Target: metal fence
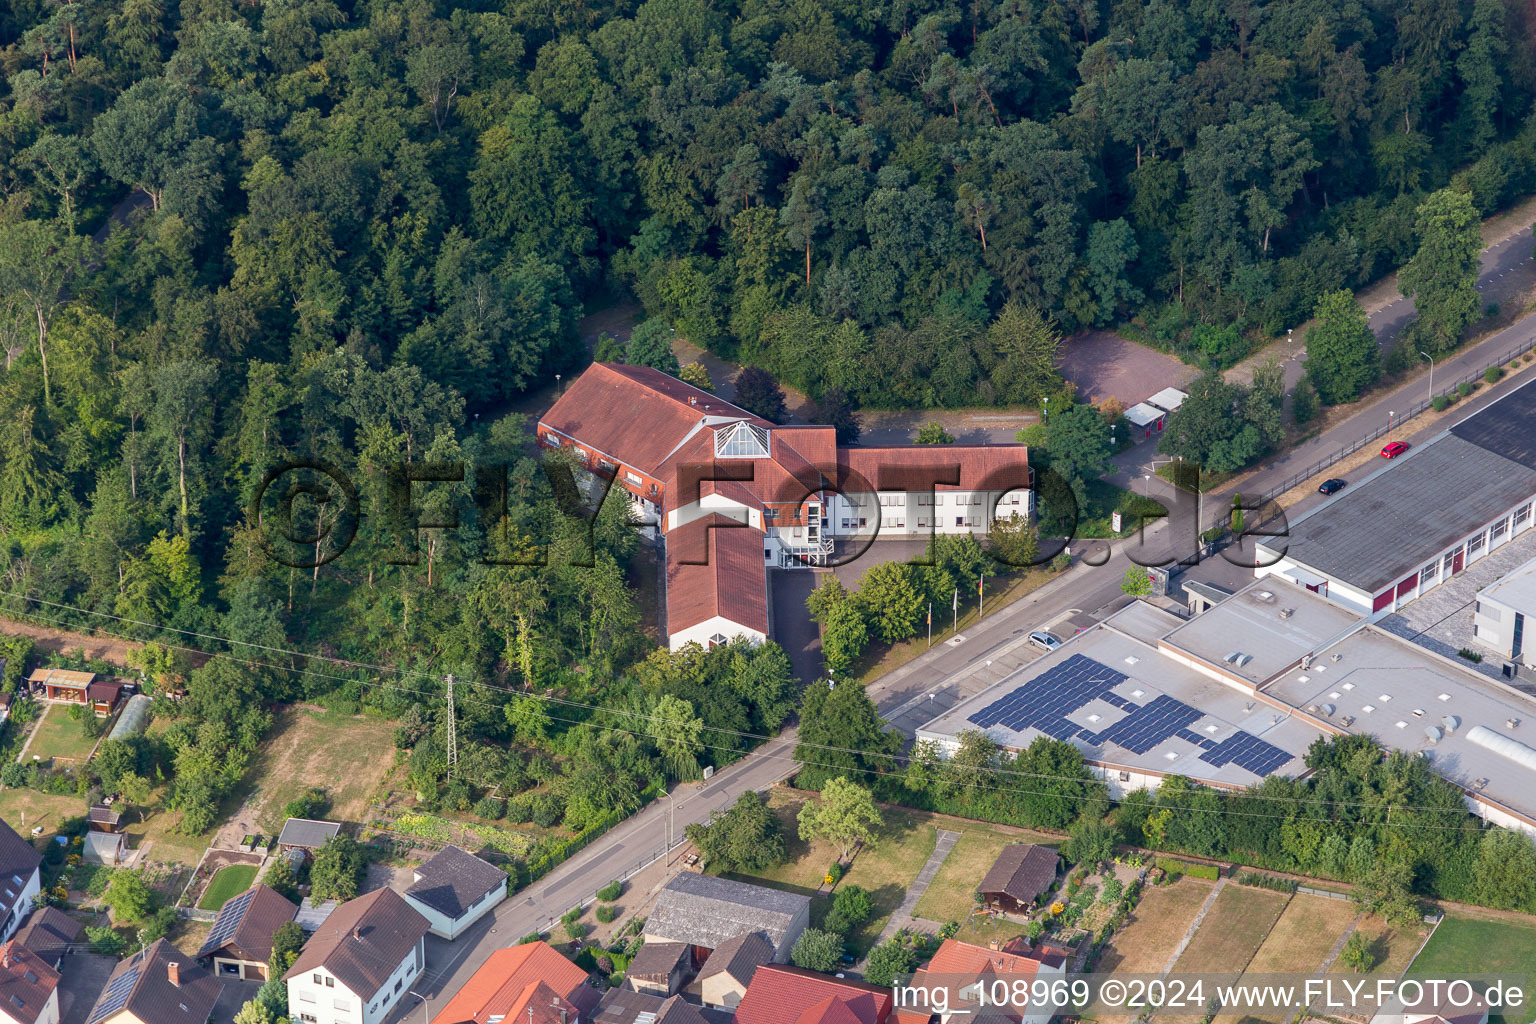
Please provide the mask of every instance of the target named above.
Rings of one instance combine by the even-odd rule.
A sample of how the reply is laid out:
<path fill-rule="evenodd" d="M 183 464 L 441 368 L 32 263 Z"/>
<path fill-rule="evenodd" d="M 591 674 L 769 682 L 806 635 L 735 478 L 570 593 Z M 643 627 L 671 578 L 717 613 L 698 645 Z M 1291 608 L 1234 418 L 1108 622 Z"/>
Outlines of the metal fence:
<path fill-rule="evenodd" d="M 1432 406 L 1434 397 L 1451 395 L 1463 384 L 1482 379 L 1488 369 L 1505 365 L 1515 358 L 1522 355 L 1536 347 L 1536 336 L 1507 351 L 1502 357 L 1486 364 L 1480 369 L 1456 380 L 1434 393 L 1434 396 L 1419 400 L 1403 412 L 1393 417 L 1390 423 L 1372 431 L 1319 460 L 1264 493 L 1260 501 L 1272 500 L 1325 469 L 1393 431 L 1400 429 L 1403 424 Z"/>

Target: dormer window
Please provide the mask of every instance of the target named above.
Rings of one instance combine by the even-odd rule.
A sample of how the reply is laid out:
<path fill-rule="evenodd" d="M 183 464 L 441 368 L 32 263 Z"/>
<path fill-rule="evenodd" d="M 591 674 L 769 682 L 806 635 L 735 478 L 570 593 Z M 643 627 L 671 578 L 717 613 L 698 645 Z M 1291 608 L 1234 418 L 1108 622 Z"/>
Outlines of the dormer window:
<path fill-rule="evenodd" d="M 714 436 L 715 454 L 717 458 L 764 458 L 769 456 L 769 434 L 766 428 L 741 421 L 715 429 Z"/>

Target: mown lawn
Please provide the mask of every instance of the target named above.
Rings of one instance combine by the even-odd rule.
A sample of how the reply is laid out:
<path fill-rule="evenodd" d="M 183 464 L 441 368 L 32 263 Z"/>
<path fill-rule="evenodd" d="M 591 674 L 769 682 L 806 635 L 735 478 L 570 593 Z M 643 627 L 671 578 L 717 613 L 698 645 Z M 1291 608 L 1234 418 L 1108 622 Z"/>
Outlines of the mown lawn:
<path fill-rule="evenodd" d="M 44 716 L 35 724 L 33 737 L 27 751 L 27 761 L 35 755 L 46 761 L 49 757 L 70 758 L 79 766 L 88 758 L 95 746 L 98 738 L 85 736 L 82 722 L 74 719 L 70 716 L 68 707 L 63 705 L 47 705 Z M 110 725 L 111 719 L 103 721 L 103 729 Z"/>
<path fill-rule="evenodd" d="M 256 865 L 226 865 L 214 874 L 197 905 L 198 909 L 213 911 L 221 909 L 228 900 L 251 887 L 256 877 L 257 869 Z"/>
<path fill-rule="evenodd" d="M 1408 970 L 1408 977 L 1444 978 L 1460 974 L 1523 974 L 1527 993 L 1536 975 L 1536 921 L 1511 917 L 1471 916 L 1471 912 L 1458 912 L 1446 916 Z M 1507 1014 L 1490 1012 L 1490 1024 L 1522 1024 L 1530 1019 L 1530 1009 L 1528 1004 Z"/>

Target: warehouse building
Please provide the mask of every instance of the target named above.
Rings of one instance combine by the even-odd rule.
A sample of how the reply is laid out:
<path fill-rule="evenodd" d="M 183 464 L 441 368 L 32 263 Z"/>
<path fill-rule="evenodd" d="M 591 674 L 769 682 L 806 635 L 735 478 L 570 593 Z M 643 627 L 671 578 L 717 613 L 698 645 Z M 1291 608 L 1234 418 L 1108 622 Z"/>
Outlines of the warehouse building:
<path fill-rule="evenodd" d="M 1523 386 L 1395 460 L 1330 501 L 1306 512 L 1289 524 L 1285 537 L 1266 538 L 1255 545 L 1263 566 L 1255 574 L 1304 588 L 1377 620 L 1413 600 L 1532 527 L 1536 493 L 1536 381 Z"/>

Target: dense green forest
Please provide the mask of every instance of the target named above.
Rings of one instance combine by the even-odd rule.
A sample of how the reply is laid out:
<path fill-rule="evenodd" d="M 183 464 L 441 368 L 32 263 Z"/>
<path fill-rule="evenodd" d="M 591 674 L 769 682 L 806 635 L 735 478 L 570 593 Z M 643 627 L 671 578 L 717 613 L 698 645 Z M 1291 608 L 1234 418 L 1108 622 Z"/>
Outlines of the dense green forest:
<path fill-rule="evenodd" d="M 575 326 L 582 309 L 632 292 L 650 317 L 820 396 L 833 390 L 864 406 L 1030 401 L 1056 383 L 1012 324 L 1074 328 L 1136 317 L 1155 341 L 1230 346 L 1235 330 L 1273 331 L 1301 320 L 1322 293 L 1370 280 L 1413 253 L 1415 211 L 1434 188 L 1461 188 L 1484 214 L 1536 187 L 1527 14 L 1514 0 L 1221 3 L 1055 0 L 867 5 L 809 0 L 464 3 L 304 0 L 12 0 L 0 15 L 0 611 L 229 653 L 196 671 L 169 652 L 148 667 L 160 681 L 191 690 L 168 750 L 183 808 L 209 806 L 237 780 L 274 701 L 300 699 L 414 715 L 402 735 L 425 798 L 467 806 L 474 792 L 447 793 L 432 706 L 449 671 L 466 680 L 459 704 L 476 781 L 549 794 L 539 817 L 581 825 L 632 806 L 648 780 L 731 758 L 793 706 L 787 662 L 779 649 L 652 655 L 626 574 L 639 541 L 617 502 L 587 524 L 558 517 L 514 403 L 527 391 L 586 362 Z M 342 558 L 318 568 L 289 568 L 262 541 L 247 505 L 267 468 L 290 457 L 344 465 L 360 487 L 358 538 Z M 466 479 L 417 489 L 424 517 L 466 509 L 460 530 L 414 534 L 386 502 L 386 467 L 404 461 L 466 464 Z M 344 502 L 307 506 L 313 555 L 330 556 Z M 509 465 L 505 511 L 476 516 L 475 480 Z M 614 709 L 609 717 L 513 697 L 528 686 Z M 371 665 L 404 666 L 404 674 L 281 655 L 289 647 Z M 527 560 L 547 554 L 549 567 L 487 565 L 482 556 Z"/>

